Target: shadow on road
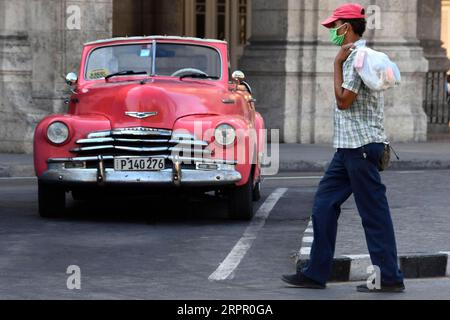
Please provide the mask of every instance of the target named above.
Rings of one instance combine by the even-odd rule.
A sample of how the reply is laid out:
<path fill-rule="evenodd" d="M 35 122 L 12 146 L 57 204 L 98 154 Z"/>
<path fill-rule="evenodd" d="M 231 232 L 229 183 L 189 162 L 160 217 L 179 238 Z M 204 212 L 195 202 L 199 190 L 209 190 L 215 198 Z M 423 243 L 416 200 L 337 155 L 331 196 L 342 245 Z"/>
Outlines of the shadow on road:
<path fill-rule="evenodd" d="M 174 195 L 166 196 L 162 195 L 158 196 L 100 196 L 94 199 L 75 201 L 68 193 L 67 198 L 67 207 L 63 219 L 83 221 L 117 221 L 134 223 L 163 224 L 209 223 L 219 224 L 233 222 L 228 219 L 227 206 L 227 200 L 210 194 L 192 196 Z"/>

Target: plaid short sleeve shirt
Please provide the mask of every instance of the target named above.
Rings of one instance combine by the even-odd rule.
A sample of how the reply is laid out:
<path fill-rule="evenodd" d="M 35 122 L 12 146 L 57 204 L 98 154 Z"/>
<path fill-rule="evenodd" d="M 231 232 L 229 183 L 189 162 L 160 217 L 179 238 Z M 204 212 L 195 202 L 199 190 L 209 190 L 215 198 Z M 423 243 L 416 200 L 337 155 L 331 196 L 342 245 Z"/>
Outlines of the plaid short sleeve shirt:
<path fill-rule="evenodd" d="M 334 135 L 333 144 L 334 148 L 345 148 L 354 149 L 372 143 L 387 143 L 384 127 L 384 97 L 383 92 L 379 92 L 373 91 L 366 86 L 357 72 L 353 65 L 357 50 L 354 50 L 343 64 L 343 82 L 342 87 L 357 94 L 357 96 L 351 107 L 345 110 L 340 110 L 335 102 L 334 125 Z M 365 40 L 360 40 L 354 43 L 357 48 L 364 47 L 366 43 Z"/>

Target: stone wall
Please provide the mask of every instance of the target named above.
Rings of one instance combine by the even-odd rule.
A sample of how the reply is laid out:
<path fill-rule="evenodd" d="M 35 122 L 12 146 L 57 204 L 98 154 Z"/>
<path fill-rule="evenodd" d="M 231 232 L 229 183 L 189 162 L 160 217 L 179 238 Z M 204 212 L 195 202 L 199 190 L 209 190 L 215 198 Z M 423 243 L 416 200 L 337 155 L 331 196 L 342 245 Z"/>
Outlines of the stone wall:
<path fill-rule="evenodd" d="M 48 113 L 60 112 L 65 110 L 64 99 L 68 94 L 64 79 L 66 72 L 77 71 L 83 43 L 88 41 L 112 36 L 112 0 L 80 0 L 76 1 L 62 0 L 0 0 L 0 152 L 32 152 L 32 139 L 35 125 Z M 67 10 L 74 7 L 79 8 L 79 12 Z M 71 24 L 73 18 L 78 20 Z"/>

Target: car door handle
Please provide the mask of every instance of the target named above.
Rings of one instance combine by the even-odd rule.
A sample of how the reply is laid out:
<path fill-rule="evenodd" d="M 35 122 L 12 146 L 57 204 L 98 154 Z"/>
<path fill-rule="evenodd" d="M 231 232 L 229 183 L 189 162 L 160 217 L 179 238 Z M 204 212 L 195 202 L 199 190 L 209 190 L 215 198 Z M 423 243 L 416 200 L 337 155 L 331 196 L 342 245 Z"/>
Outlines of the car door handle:
<path fill-rule="evenodd" d="M 222 99 L 222 102 L 225 104 L 234 104 L 235 102 L 235 100 L 233 99 L 228 99 L 224 98 L 226 99 Z"/>

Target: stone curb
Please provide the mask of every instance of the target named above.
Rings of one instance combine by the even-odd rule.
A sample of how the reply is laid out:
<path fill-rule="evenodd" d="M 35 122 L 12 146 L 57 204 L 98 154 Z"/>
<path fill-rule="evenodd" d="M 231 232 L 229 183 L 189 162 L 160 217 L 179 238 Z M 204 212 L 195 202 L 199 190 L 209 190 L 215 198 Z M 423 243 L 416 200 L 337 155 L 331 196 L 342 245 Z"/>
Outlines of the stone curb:
<path fill-rule="evenodd" d="M 428 278 L 439 277 L 450 277 L 450 252 L 442 252 L 435 254 L 425 254 L 403 255 L 399 255 L 399 265 L 406 279 Z M 370 275 L 366 269 L 372 264 L 369 255 L 349 255 L 340 257 L 334 259 L 330 281 L 335 282 L 362 281 L 367 280 Z M 309 260 L 301 259 L 296 262 L 297 272 L 301 270 Z"/>

